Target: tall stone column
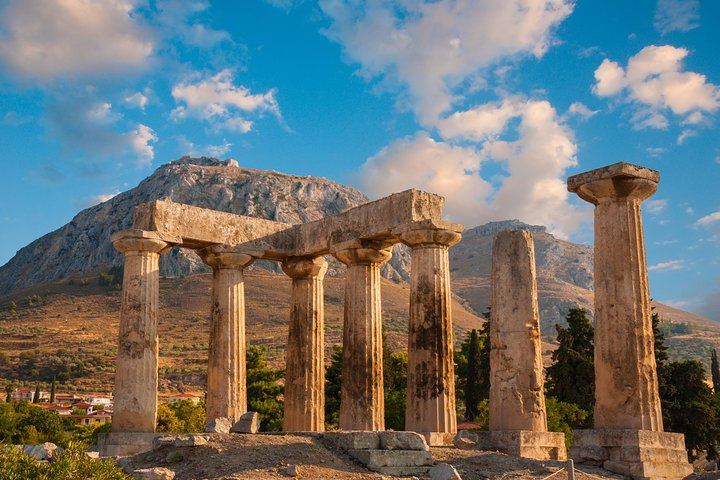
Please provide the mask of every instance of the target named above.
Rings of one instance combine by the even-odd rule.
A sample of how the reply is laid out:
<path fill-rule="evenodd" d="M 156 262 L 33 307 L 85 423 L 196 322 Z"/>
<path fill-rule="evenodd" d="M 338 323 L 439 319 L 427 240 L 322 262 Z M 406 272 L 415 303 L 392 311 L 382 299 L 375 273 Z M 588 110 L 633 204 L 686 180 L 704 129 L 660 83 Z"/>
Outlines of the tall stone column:
<path fill-rule="evenodd" d="M 339 423 L 342 430 L 364 430 L 371 431 L 384 430 L 384 397 L 382 363 L 381 286 L 380 265 L 391 258 L 390 246 L 368 243 L 352 242 L 351 246 L 334 249 L 332 253 L 339 260 L 347 265 L 344 310 L 343 351 L 341 399 Z"/>
<path fill-rule="evenodd" d="M 595 206 L 595 270 L 594 274 L 595 304 L 595 392 L 594 430 L 574 430 L 571 456 L 578 461 L 589 460 L 603 462 L 603 468 L 639 479 L 681 479 L 693 471 L 687 460 L 683 435 L 663 432 L 661 405 L 659 400 L 646 261 L 641 212 L 641 203 L 656 191 L 659 178 L 657 171 L 625 163 L 618 163 L 568 178 L 568 189 Z"/>
<path fill-rule="evenodd" d="M 656 171 L 623 163 L 572 177 L 568 180 L 569 188 L 585 200 L 595 205 L 595 255 L 594 259 L 595 319 L 595 350 L 596 400 L 594 418 L 595 428 L 613 428 L 663 431 L 656 369 L 647 270 L 641 212 L 641 203 L 656 191 L 660 175 Z"/>
<path fill-rule="evenodd" d="M 327 263 L 323 257 L 291 257 L 282 262 L 282 270 L 292 278 L 291 302 L 284 398 L 284 419 L 283 430 L 288 431 L 324 431 L 324 411 L 325 407 L 324 394 L 324 296 L 323 281 L 327 268 Z"/>
<path fill-rule="evenodd" d="M 412 248 L 408 346 L 408 362 L 407 399 L 405 429 L 423 433 L 431 444 L 443 444 L 442 433 L 451 434 L 457 431 L 453 353 L 453 341 L 450 280 L 448 252 L 449 247 L 460 241 L 462 227 L 455 225 L 456 229 L 427 228 L 411 229 L 401 233 L 400 237 L 403 242 Z"/>
<path fill-rule="evenodd" d="M 235 422 L 247 411 L 246 380 L 245 309 L 243 269 L 252 263 L 254 257 L 244 254 L 231 251 L 229 247 L 219 245 L 206 248 L 198 252 L 205 263 L 212 267 L 213 271 L 207 386 L 206 421 L 210 421 L 216 418 L 225 417 Z"/>
<path fill-rule="evenodd" d="M 156 427 L 158 375 L 158 348 L 157 317 L 159 301 L 159 256 L 171 248 L 156 233 L 139 230 L 126 230 L 112 235 L 111 239 L 115 248 L 125 255 L 120 317 L 118 350 L 114 390 L 114 413 L 112 425 L 112 432 L 154 432 Z"/>
<path fill-rule="evenodd" d="M 492 254 L 491 288 L 490 357 L 490 397 L 489 430 L 525 430 L 539 432 L 547 432 L 543 371 L 533 237 L 528 231 L 501 231 L 494 238 Z"/>

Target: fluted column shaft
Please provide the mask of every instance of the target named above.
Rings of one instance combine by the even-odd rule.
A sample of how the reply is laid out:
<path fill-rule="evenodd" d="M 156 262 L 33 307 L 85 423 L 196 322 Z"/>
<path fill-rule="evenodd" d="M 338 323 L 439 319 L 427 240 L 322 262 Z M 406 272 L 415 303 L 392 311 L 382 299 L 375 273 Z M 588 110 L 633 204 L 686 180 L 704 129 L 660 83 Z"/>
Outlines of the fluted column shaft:
<path fill-rule="evenodd" d="M 631 429 L 663 431 L 655 358 L 647 270 L 641 212 L 641 203 L 655 192 L 659 176 L 653 179 L 653 171 L 634 166 L 648 179 L 630 174 L 592 180 L 576 188 L 578 194 L 584 199 L 595 204 L 595 323 L 595 351 L 596 401 L 594 415 L 595 428 Z"/>
<path fill-rule="evenodd" d="M 114 234 L 112 238 L 114 247 L 125 255 L 118 344 L 114 392 L 114 413 L 112 427 L 113 432 L 155 432 L 157 418 L 158 356 L 157 314 L 159 302 L 159 256 L 168 249 L 168 244 L 151 232 L 130 230 Z"/>
<path fill-rule="evenodd" d="M 547 431 L 547 424 L 544 391 L 544 382 L 537 294 L 534 247 L 532 236 L 528 231 L 502 231 L 497 234 L 494 240 L 492 255 L 491 289 L 490 358 L 490 399 L 489 430 L 519 430 L 541 432 Z"/>
<path fill-rule="evenodd" d="M 342 430 L 384 430 L 384 398 L 382 362 L 381 286 L 380 266 L 392 256 L 389 249 L 359 247 L 334 251 L 334 256 L 347 265 L 345 294 L 341 399 L 339 424 Z"/>
<path fill-rule="evenodd" d="M 324 296 L 323 281 L 327 268 L 327 262 L 321 257 L 292 257 L 283 261 L 282 268 L 285 273 L 292 278 L 292 286 L 284 397 L 284 413 L 283 430 L 288 431 L 324 431 L 324 411 L 325 407 L 324 392 Z"/>
<path fill-rule="evenodd" d="M 244 254 L 227 251 L 227 247 L 213 246 L 199 252 L 204 262 L 213 268 L 207 385 L 206 422 L 224 416 L 234 422 L 247 410 L 246 385 L 246 359 L 244 282 L 243 269 L 252 263 L 254 257 Z"/>
<path fill-rule="evenodd" d="M 412 248 L 408 346 L 408 386 L 405 429 L 411 431 L 453 433 L 457 430 L 453 353 L 453 338 L 448 248 L 461 240 L 460 234 L 455 231 L 440 229 L 418 229 L 401 234 L 401 240 Z"/>

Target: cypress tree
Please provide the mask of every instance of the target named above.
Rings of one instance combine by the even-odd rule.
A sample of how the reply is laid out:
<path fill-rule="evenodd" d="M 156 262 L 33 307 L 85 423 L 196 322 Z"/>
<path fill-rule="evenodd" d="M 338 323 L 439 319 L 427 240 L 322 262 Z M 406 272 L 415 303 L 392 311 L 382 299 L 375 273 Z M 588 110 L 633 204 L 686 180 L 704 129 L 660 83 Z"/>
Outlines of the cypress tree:
<path fill-rule="evenodd" d="M 594 371 L 594 330 L 587 316 L 587 311 L 582 308 L 572 308 L 566 317 L 568 325 L 567 329 L 557 324 L 559 346 L 552 354 L 552 365 L 547 369 L 548 377 L 548 390 L 550 395 L 563 402 L 575 404 L 589 414 L 583 425 L 572 425 L 576 427 L 590 425 L 592 421 L 592 414 L 594 407 L 595 376 Z"/>
<path fill-rule="evenodd" d="M 491 345 L 490 338 L 491 310 L 489 306 L 482 315 L 486 321 L 480 331 L 479 337 L 480 343 L 480 350 L 479 393 L 480 400 L 489 399 L 490 385 L 490 357 Z"/>
<path fill-rule="evenodd" d="M 39 384 L 38 384 L 34 393 L 33 399 L 33 403 L 39 403 L 40 401 L 40 389 Z"/>
<path fill-rule="evenodd" d="M 482 381 L 481 374 L 481 359 L 480 355 L 481 343 L 477 332 L 474 328 L 470 334 L 468 341 L 468 348 L 466 372 L 467 377 L 465 383 L 464 393 L 465 399 L 465 420 L 472 421 L 478 414 L 478 407 L 481 400 L 481 385 Z"/>
<path fill-rule="evenodd" d="M 713 385 L 713 391 L 716 396 L 720 396 L 720 365 L 718 361 L 717 352 L 714 348 L 711 355 L 711 373 Z"/>
<path fill-rule="evenodd" d="M 49 402 L 52 403 L 56 402 L 55 401 L 56 387 L 56 381 L 55 377 L 53 377 L 51 385 L 50 396 Z"/>

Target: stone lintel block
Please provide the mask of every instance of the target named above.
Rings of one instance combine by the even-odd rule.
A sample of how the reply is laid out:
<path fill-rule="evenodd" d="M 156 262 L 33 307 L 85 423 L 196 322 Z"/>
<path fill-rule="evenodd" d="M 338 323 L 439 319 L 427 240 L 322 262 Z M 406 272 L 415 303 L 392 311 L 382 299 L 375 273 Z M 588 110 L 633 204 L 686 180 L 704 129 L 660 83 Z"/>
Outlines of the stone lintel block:
<path fill-rule="evenodd" d="M 540 432 L 520 430 L 477 431 L 477 449 L 486 450 L 497 450 L 510 455 L 541 460 L 567 460 L 567 453 L 564 434 L 559 432 Z"/>
<path fill-rule="evenodd" d="M 586 430 L 573 430 L 573 446 L 580 447 L 589 446 L 616 447 L 631 446 L 652 448 L 653 447 L 660 447 L 674 449 L 685 450 L 684 434 L 644 430 L 622 429 L 588 429 Z"/>
<path fill-rule="evenodd" d="M 372 469 L 379 467 L 405 467 L 428 466 L 432 464 L 432 455 L 430 451 L 410 450 L 379 450 L 381 449 L 369 450 L 365 449 L 359 450 L 352 449 L 347 452 L 360 462 Z"/>
<path fill-rule="evenodd" d="M 153 450 L 153 443 L 156 437 L 166 436 L 167 434 L 150 432 L 110 432 L 108 433 L 100 433 L 98 439 L 98 448 L 101 457 L 110 457 L 134 455 Z"/>
<path fill-rule="evenodd" d="M 189 447 L 207 445 L 209 436 L 200 434 L 167 434 L 154 438 L 152 449 L 154 450 L 167 446 L 178 447 Z"/>
<path fill-rule="evenodd" d="M 428 451 L 429 449 L 424 436 L 416 432 L 406 431 L 385 431 L 379 433 L 382 449 L 391 450 L 413 450 Z"/>
<path fill-rule="evenodd" d="M 428 445 L 433 446 L 452 446 L 455 438 L 457 434 L 449 432 L 421 432 L 425 439 Z"/>
<path fill-rule="evenodd" d="M 379 449 L 381 444 L 380 436 L 380 432 L 370 431 L 341 431 L 339 432 L 324 432 L 323 437 L 336 445 L 340 448 L 346 450 Z"/>
<path fill-rule="evenodd" d="M 464 225 L 444 220 L 427 219 L 410 223 L 397 227 L 392 230 L 392 235 L 403 241 L 407 242 L 411 247 L 413 243 L 419 242 L 417 238 L 419 233 L 427 233 L 432 238 L 432 232 L 445 232 L 449 235 L 447 239 L 439 237 L 436 241 L 440 243 L 447 243 L 452 245 L 460 241 L 461 235 L 464 230 Z"/>
<path fill-rule="evenodd" d="M 640 166 L 624 162 L 619 162 L 611 165 L 568 177 L 567 182 L 569 192 L 577 192 L 580 187 L 588 183 L 603 180 L 611 179 L 617 177 L 623 177 L 643 179 L 658 183 L 660 179 L 660 173 L 655 170 Z"/>

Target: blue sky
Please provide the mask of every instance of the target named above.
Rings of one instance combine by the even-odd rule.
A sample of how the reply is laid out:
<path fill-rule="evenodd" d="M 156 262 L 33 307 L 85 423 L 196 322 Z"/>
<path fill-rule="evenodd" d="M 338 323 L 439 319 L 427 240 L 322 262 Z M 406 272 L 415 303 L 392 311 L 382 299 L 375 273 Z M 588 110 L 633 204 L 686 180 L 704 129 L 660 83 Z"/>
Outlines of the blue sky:
<path fill-rule="evenodd" d="M 0 139 L 3 173 L 0 195 L 0 265 L 10 259 L 19 248 L 69 221 L 79 210 L 132 187 L 160 165 L 186 154 L 236 158 L 242 166 L 324 177 L 353 185 L 375 198 L 413 186 L 445 195 L 447 216 L 470 227 L 490 221 L 514 218 L 547 226 L 558 236 L 585 243 L 592 242 L 592 209 L 564 189 L 567 176 L 623 160 L 660 170 L 662 178 L 658 193 L 643 205 L 651 292 L 656 299 L 720 320 L 720 138 L 717 126 L 720 103 L 720 3 L 712 0 L 603 1 L 535 0 L 247 0 L 239 1 L 51 0 L 0 0 Z"/>

